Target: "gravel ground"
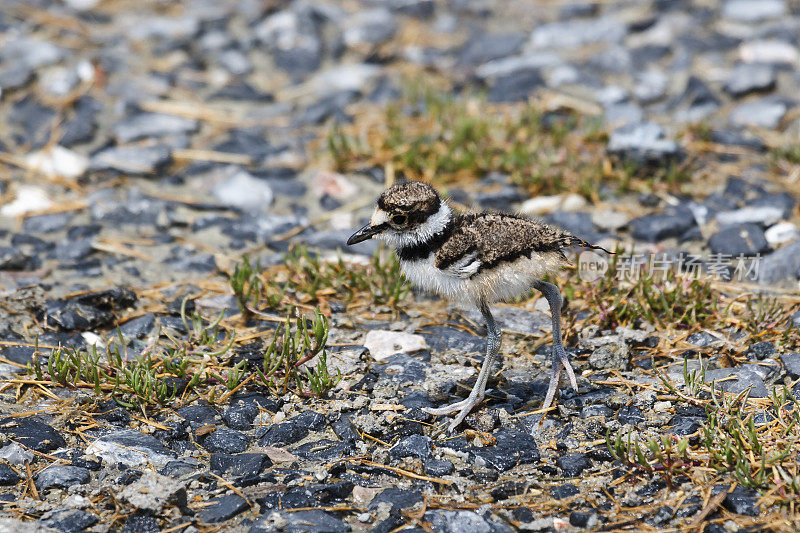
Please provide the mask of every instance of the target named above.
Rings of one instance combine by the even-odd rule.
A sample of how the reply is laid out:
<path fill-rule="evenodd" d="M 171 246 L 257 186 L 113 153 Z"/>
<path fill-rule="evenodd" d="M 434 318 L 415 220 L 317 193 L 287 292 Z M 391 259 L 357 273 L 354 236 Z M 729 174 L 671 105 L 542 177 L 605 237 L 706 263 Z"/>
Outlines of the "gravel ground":
<path fill-rule="evenodd" d="M 453 532 L 616 530 L 790 531 L 800 529 L 797 427 L 800 395 L 800 237 L 797 201 L 800 192 L 800 3 L 794 0 L 548 2 L 487 0 L 242 1 L 6 0 L 0 4 L 0 413 L 0 531 L 422 531 Z M 486 347 L 480 316 L 404 287 L 392 259 L 372 241 L 340 252 L 351 231 L 362 224 L 376 195 L 399 174 L 433 180 L 459 208 L 522 211 L 618 251 L 618 259 L 589 255 L 559 281 L 568 300 L 563 320 L 580 390 L 562 389 L 557 410 L 537 414 L 550 371 L 547 303 L 532 296 L 496 309 L 504 333 L 503 358 L 484 403 L 450 436 L 423 410 L 466 395 Z M 328 336 L 301 347 L 298 381 L 262 374 L 264 354 L 289 345 L 281 319 L 299 312 Z M 257 269 L 244 279 L 254 288 L 244 313 L 230 284 L 246 255 Z M 640 277 L 660 263 L 664 278 L 651 284 Z"/>

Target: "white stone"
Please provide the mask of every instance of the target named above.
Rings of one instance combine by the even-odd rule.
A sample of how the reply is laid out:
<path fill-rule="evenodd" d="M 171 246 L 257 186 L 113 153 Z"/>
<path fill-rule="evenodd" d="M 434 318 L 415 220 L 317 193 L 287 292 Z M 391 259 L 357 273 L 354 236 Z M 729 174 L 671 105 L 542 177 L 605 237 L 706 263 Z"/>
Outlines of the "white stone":
<path fill-rule="evenodd" d="M 621 212 L 610 210 L 604 210 L 591 213 L 592 223 L 602 229 L 610 231 L 616 230 L 626 225 L 630 220 L 629 216 Z"/>
<path fill-rule="evenodd" d="M 371 357 L 377 361 L 381 361 L 397 353 L 414 353 L 428 348 L 426 341 L 421 335 L 385 330 L 371 330 L 366 334 L 363 344 L 369 349 Z"/>
<path fill-rule="evenodd" d="M 58 145 L 55 145 L 50 148 L 34 152 L 27 155 L 25 161 L 28 169 L 45 175 L 49 177 L 65 178 L 71 180 L 75 180 L 84 174 L 88 168 L 89 164 L 89 159 L 85 156 Z"/>
<path fill-rule="evenodd" d="M 547 214 L 557 210 L 568 211 L 575 211 L 581 209 L 586 205 L 586 201 L 582 196 L 575 194 L 571 194 L 566 196 L 560 195 L 534 197 L 522 203 L 520 207 L 520 212 L 529 215 L 538 215 Z"/>
<path fill-rule="evenodd" d="M 747 23 L 759 22 L 768 19 L 783 16 L 786 12 L 786 3 L 782 0 L 729 0 L 723 5 L 722 16 L 729 19 Z"/>
<path fill-rule="evenodd" d="M 314 77 L 309 83 L 312 90 L 321 95 L 326 95 L 340 91 L 363 91 L 364 87 L 383 72 L 383 68 L 377 65 L 361 64 L 346 64 L 324 70 L 314 76 Z"/>
<path fill-rule="evenodd" d="M 0 459 L 3 459 L 14 465 L 22 465 L 28 462 L 32 462 L 34 458 L 34 454 L 29 450 L 23 448 L 15 442 L 11 442 L 11 443 L 1 448 L 0 449 Z"/>
<path fill-rule="evenodd" d="M 783 218 L 783 209 L 773 206 L 758 206 L 754 207 L 746 207 L 735 210 L 721 212 L 717 214 L 716 219 L 721 226 L 748 223 L 754 223 L 768 225 L 774 224 Z"/>
<path fill-rule="evenodd" d="M 240 169 L 235 171 L 230 177 L 216 184 L 212 189 L 213 195 L 225 204 L 247 210 L 258 210 L 265 211 L 273 202 L 274 194 L 268 183 L 254 177 L 246 171 Z"/>
<path fill-rule="evenodd" d="M 782 222 L 772 226 L 765 231 L 765 237 L 768 243 L 773 247 L 787 243 L 795 240 L 800 239 L 800 232 L 794 224 L 789 222 Z"/>
<path fill-rule="evenodd" d="M 20 216 L 28 213 L 45 210 L 52 207 L 53 203 L 48 197 L 44 190 L 38 187 L 26 185 L 18 186 L 14 200 L 0 208 L 0 215 L 8 217 Z"/>
<path fill-rule="evenodd" d="M 750 63 L 782 63 L 796 65 L 800 57 L 800 53 L 796 47 L 785 41 L 774 39 L 766 39 L 762 40 L 756 40 L 743 43 L 739 48 L 739 55 L 742 61 Z"/>

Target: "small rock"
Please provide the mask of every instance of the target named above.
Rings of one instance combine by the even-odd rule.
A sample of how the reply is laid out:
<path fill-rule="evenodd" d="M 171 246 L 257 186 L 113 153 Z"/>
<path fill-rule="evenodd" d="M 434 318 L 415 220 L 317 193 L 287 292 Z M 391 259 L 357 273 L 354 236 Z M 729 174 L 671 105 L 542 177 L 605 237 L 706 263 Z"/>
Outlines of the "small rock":
<path fill-rule="evenodd" d="M 12 486 L 22 479 L 17 472 L 8 465 L 0 463 L 0 486 Z"/>
<path fill-rule="evenodd" d="M 250 440 L 249 436 L 241 432 L 223 427 L 222 426 L 202 440 L 203 447 L 210 452 L 215 453 L 226 453 L 231 454 L 240 453 L 247 449 Z"/>
<path fill-rule="evenodd" d="M 250 506 L 245 499 L 238 495 L 234 494 L 230 494 L 215 498 L 209 501 L 209 505 L 203 508 L 199 515 L 200 522 L 215 523 L 226 521 L 247 510 Z"/>
<path fill-rule="evenodd" d="M 535 48 L 549 48 L 564 49 L 580 47 L 587 44 L 605 42 L 605 43 L 620 42 L 627 33 L 627 28 L 622 21 L 614 17 L 603 17 L 586 20 L 578 20 L 540 24 L 532 33 L 530 40 L 530 45 Z"/>
<path fill-rule="evenodd" d="M 590 367 L 597 369 L 610 369 L 623 370 L 627 367 L 628 361 L 628 349 L 627 345 L 623 343 L 602 346 L 593 351 L 588 360 Z"/>
<path fill-rule="evenodd" d="M 759 516 L 760 512 L 758 502 L 758 494 L 755 490 L 746 488 L 738 484 L 734 490 L 727 494 L 723 502 L 723 506 L 730 511 L 740 515 L 755 516 Z"/>
<path fill-rule="evenodd" d="M 800 266 L 800 241 L 796 241 L 768 255 L 761 257 L 757 264 L 758 266 L 757 278 L 759 283 L 764 284 L 774 284 L 787 279 L 797 279 Z"/>
<path fill-rule="evenodd" d="M 222 414 L 222 418 L 226 425 L 232 429 L 241 430 L 248 430 L 252 429 L 254 419 L 258 415 L 259 411 L 258 405 L 254 403 L 241 403 L 233 405 Z"/>
<path fill-rule="evenodd" d="M 735 126 L 754 126 L 769 129 L 773 129 L 777 127 L 781 120 L 788 110 L 788 105 L 784 101 L 774 98 L 768 97 L 760 100 L 745 102 L 734 108 L 730 115 L 730 122 Z"/>
<path fill-rule="evenodd" d="M 261 518 L 253 524 L 250 533 L 273 533 L 279 524 L 281 531 L 314 532 L 337 533 L 347 533 L 351 531 L 351 526 L 343 522 L 333 514 L 320 510 L 305 510 L 301 511 L 277 511 Z"/>
<path fill-rule="evenodd" d="M 460 53 L 458 60 L 459 64 L 470 66 L 477 66 L 490 61 L 507 57 L 516 53 L 525 41 L 525 36 L 515 33 L 502 33 L 498 34 L 484 33 L 474 38 L 469 39 Z"/>
<path fill-rule="evenodd" d="M 240 477 L 250 475 L 257 475 L 272 464 L 268 456 L 262 453 L 243 453 L 234 455 L 222 453 L 216 453 L 211 456 L 210 463 L 210 467 L 212 471 L 218 474 L 233 477 Z"/>
<path fill-rule="evenodd" d="M 564 476 L 569 477 L 578 477 L 584 470 L 590 466 L 590 462 L 584 454 L 580 453 L 569 453 L 559 457 L 556 462 L 557 466 L 561 469 Z"/>
<path fill-rule="evenodd" d="M 65 489 L 73 485 L 89 483 L 92 475 L 88 469 L 80 467 L 65 465 L 54 465 L 43 469 L 37 476 L 36 483 L 38 490 L 45 490 L 49 488 L 56 487 Z"/>
<path fill-rule="evenodd" d="M 141 433 L 135 430 L 126 429 L 113 432 L 100 437 L 87 447 L 86 453 L 95 455 L 101 458 L 107 463 L 113 464 L 122 463 L 130 467 L 151 463 L 159 467 L 164 465 L 175 458 L 174 453 L 169 450 L 159 441 L 155 437 Z"/>
<path fill-rule="evenodd" d="M 494 524 L 475 512 L 463 510 L 456 511 L 436 510 L 426 512 L 424 516 L 425 522 L 430 523 L 432 530 L 438 533 L 462 533 L 466 532 L 475 533 L 491 533 L 495 531 Z"/>
<path fill-rule="evenodd" d="M 181 508 L 185 508 L 187 503 L 187 493 L 184 484 L 166 476 L 147 470 L 139 479 L 125 487 L 119 495 L 122 500 L 127 502 L 135 508 L 155 514 L 160 514 L 166 505 L 175 505 Z"/>
<path fill-rule="evenodd" d="M 482 463 L 494 470 L 504 472 L 520 464 L 529 464 L 539 462 L 540 454 L 535 441 L 531 435 L 511 429 L 501 428 L 493 434 L 496 440 L 496 444 L 492 446 L 476 447 L 469 448 L 469 452 L 476 458 L 476 463 Z"/>
<path fill-rule="evenodd" d="M 618 421 L 622 424 L 628 424 L 636 426 L 642 424 L 645 420 L 644 414 L 639 407 L 632 405 L 621 407 L 617 415 Z"/>
<path fill-rule="evenodd" d="M 377 8 L 357 12 L 344 22 L 343 40 L 348 47 L 354 48 L 377 45 L 391 39 L 397 30 L 398 26 L 395 18 L 389 10 L 382 8 Z"/>
<path fill-rule="evenodd" d="M 514 73 L 497 77 L 490 85 L 488 95 L 489 102 L 509 102 L 526 100 L 536 89 L 545 85 L 544 80 L 539 69 L 531 68 L 515 71 Z"/>
<path fill-rule="evenodd" d="M 749 206 L 732 211 L 724 211 L 717 214 L 716 218 L 720 226 L 726 226 L 738 224 L 753 223 L 767 226 L 774 224 L 783 217 L 783 209 L 775 206 Z"/>
<path fill-rule="evenodd" d="M 371 330 L 366 334 L 363 344 L 370 352 L 371 357 L 377 361 L 382 361 L 392 355 L 400 353 L 412 353 L 427 349 L 427 344 L 425 340 L 421 335 L 385 330 Z"/>
<path fill-rule="evenodd" d="M 796 379 L 800 378 L 800 353 L 789 353 L 781 356 L 781 360 L 788 374 L 792 379 Z"/>
<path fill-rule="evenodd" d="M 709 247 L 714 254 L 722 254 L 731 257 L 737 257 L 741 255 L 747 256 L 751 256 L 763 253 L 769 251 L 769 245 L 764 235 L 764 232 L 758 225 L 751 223 L 733 225 L 723 229 L 709 238 Z"/>
<path fill-rule="evenodd" d="M 786 14 L 786 3 L 782 0 L 728 0 L 723 4 L 722 11 L 722 17 L 744 23 L 756 23 L 765 20 L 780 17 Z"/>
<path fill-rule="evenodd" d="M 13 200 L 4 204 L 0 209 L 0 215 L 7 217 L 14 217 L 24 215 L 31 212 L 42 211 L 49 209 L 53 206 L 53 202 L 44 190 L 35 186 L 23 185 L 16 188 Z"/>
<path fill-rule="evenodd" d="M 310 431 L 320 431 L 325 425 L 325 417 L 318 413 L 311 411 L 306 411 L 284 422 L 270 426 L 259 439 L 259 446 L 284 446 L 298 442 L 307 436 Z"/>
<path fill-rule="evenodd" d="M 389 456 L 395 459 L 399 459 L 405 457 L 414 457 L 424 460 L 431 456 L 432 450 L 432 442 L 430 437 L 419 435 L 411 435 L 406 437 L 393 446 L 389 451 Z"/>
<path fill-rule="evenodd" d="M 662 127 L 654 123 L 648 122 L 630 124 L 616 129 L 610 136 L 607 149 L 610 153 L 620 157 L 646 163 L 663 164 L 664 160 L 675 157 L 680 153 L 676 142 L 667 138 Z"/>
<path fill-rule="evenodd" d="M 64 178 L 70 180 L 75 180 L 83 175 L 89 167 L 89 159 L 84 156 L 73 151 L 58 145 L 28 154 L 25 159 L 28 169 L 45 175 L 52 178 Z"/>
<path fill-rule="evenodd" d="M 764 383 L 762 376 L 752 370 L 746 365 L 741 365 L 736 367 L 706 370 L 705 375 L 705 382 L 708 383 L 716 382 L 717 386 L 722 390 L 734 394 L 738 394 L 748 389 L 750 397 L 759 398 L 764 398 L 768 396 L 768 392 Z"/>
<path fill-rule="evenodd" d="M 450 460 L 428 459 L 424 465 L 426 474 L 435 477 L 439 477 L 451 474 L 455 471 L 455 466 Z"/>
<path fill-rule="evenodd" d="M 144 147 L 134 146 L 122 146 L 107 148 L 95 154 L 90 161 L 90 170 L 113 170 L 124 174 L 143 175 L 156 173 L 171 161 L 171 153 L 169 147 L 162 145 Z"/>
<path fill-rule="evenodd" d="M 775 39 L 762 39 L 745 42 L 739 47 L 739 55 L 742 60 L 749 63 L 781 64 L 788 65 L 795 65 L 800 58 L 800 53 L 795 46 L 783 40 Z"/>
<path fill-rule="evenodd" d="M 579 488 L 573 484 L 568 483 L 561 485 L 557 485 L 550 487 L 550 492 L 553 497 L 558 500 L 569 498 L 576 495 L 580 493 Z"/>
<path fill-rule="evenodd" d="M 212 194 L 224 204 L 246 210 L 266 211 L 273 202 L 274 194 L 268 183 L 255 177 L 246 171 L 232 167 L 230 176 L 213 187 Z"/>
<path fill-rule="evenodd" d="M 142 113 L 117 123 L 113 128 L 114 134 L 120 143 L 126 143 L 146 138 L 192 133 L 198 129 L 198 123 L 194 120 L 176 116 L 153 113 Z"/>
<path fill-rule="evenodd" d="M 85 531 L 100 520 L 96 515 L 77 509 L 57 509 L 59 510 L 49 511 L 42 516 L 39 522 L 43 525 L 63 533 L 77 533 Z"/>
<path fill-rule="evenodd" d="M 66 446 L 66 442 L 54 428 L 35 417 L 10 417 L 0 420 L 0 431 L 10 439 L 16 441 L 20 444 L 38 452 L 48 453 L 62 447 Z"/>
<path fill-rule="evenodd" d="M 725 83 L 724 90 L 733 96 L 739 97 L 756 92 L 769 91 L 775 88 L 776 82 L 776 76 L 772 66 L 763 64 L 744 63 L 736 66 L 728 78 Z"/>

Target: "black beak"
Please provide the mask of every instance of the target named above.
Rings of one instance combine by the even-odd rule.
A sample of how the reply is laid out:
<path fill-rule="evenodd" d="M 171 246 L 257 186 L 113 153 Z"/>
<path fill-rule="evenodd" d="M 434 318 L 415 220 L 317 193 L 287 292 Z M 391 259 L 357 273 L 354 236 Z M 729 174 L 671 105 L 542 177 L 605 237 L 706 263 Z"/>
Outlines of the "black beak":
<path fill-rule="evenodd" d="M 374 226 L 367 224 L 349 237 L 346 243 L 347 245 L 351 245 L 362 242 L 381 232 L 386 228 L 386 224 L 381 224 Z"/>

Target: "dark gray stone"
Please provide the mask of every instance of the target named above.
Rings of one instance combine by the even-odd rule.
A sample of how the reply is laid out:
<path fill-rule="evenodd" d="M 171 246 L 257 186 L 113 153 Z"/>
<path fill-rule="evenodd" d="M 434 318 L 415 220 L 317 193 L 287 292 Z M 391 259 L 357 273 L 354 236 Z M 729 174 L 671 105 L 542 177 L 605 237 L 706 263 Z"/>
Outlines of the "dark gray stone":
<path fill-rule="evenodd" d="M 431 456 L 432 448 L 432 442 L 430 437 L 419 435 L 411 435 L 406 437 L 393 446 L 389 451 L 390 458 L 398 459 L 409 456 L 424 460 Z"/>
<path fill-rule="evenodd" d="M 38 419 L 33 417 L 8 417 L 0 420 L 0 433 L 5 434 L 8 438 L 36 451 L 46 453 L 57 449 L 66 446 L 66 442 L 54 428 Z"/>
<path fill-rule="evenodd" d="M 645 419 L 643 412 L 639 407 L 632 405 L 621 407 L 617 415 L 618 421 L 622 424 L 630 424 L 636 426 L 643 423 Z"/>
<path fill-rule="evenodd" d="M 774 284 L 784 280 L 798 279 L 798 269 L 800 269 L 800 242 L 794 242 L 768 255 L 760 257 L 758 264 L 758 269 L 757 278 L 759 283 L 764 284 Z"/>
<path fill-rule="evenodd" d="M 258 405 L 254 403 L 237 403 L 239 404 L 233 405 L 222 414 L 222 419 L 228 427 L 238 430 L 248 430 L 252 429 L 253 422 L 259 411 Z"/>
<path fill-rule="evenodd" d="M 751 256 L 767 252 L 770 248 L 763 231 L 758 225 L 751 223 L 746 223 L 727 227 L 723 229 L 709 238 L 709 246 L 713 254 L 721 254 L 733 257 L 737 257 L 741 255 L 747 256 Z"/>
<path fill-rule="evenodd" d="M 800 353 L 793 353 L 784 354 L 781 356 L 781 360 L 790 378 L 795 379 L 800 378 Z"/>
<path fill-rule="evenodd" d="M 520 69 L 510 74 L 499 76 L 490 84 L 488 96 L 490 102 L 509 102 L 526 100 L 536 89 L 545 85 L 544 80 L 539 70 L 534 68 L 529 68 L 525 69 Z"/>
<path fill-rule="evenodd" d="M 696 225 L 694 218 L 685 214 L 676 214 L 662 213 L 660 214 L 645 215 L 630 221 L 629 225 L 633 239 L 649 242 L 657 242 L 668 238 L 681 236 Z"/>
<path fill-rule="evenodd" d="M 469 448 L 469 452 L 475 457 L 477 462 L 481 462 L 492 469 L 504 472 L 518 465 L 535 463 L 540 460 L 540 454 L 534 438 L 529 434 L 506 428 L 501 428 L 493 434 L 496 440 L 496 445 L 490 446 Z"/>
<path fill-rule="evenodd" d="M 575 477 L 580 475 L 591 464 L 588 458 L 583 453 L 568 453 L 558 458 L 556 462 L 557 466 L 562 470 L 564 476 L 569 477 Z"/>
<path fill-rule="evenodd" d="M 203 447 L 210 452 L 215 453 L 224 453 L 233 454 L 240 453 L 247 449 L 250 440 L 249 436 L 241 432 L 223 427 L 222 426 L 202 440 Z"/>
<path fill-rule="evenodd" d="M 30 270 L 34 268 L 36 263 L 35 258 L 14 247 L 4 246 L 0 246 L 0 270 L 15 271 L 19 271 Z"/>
<path fill-rule="evenodd" d="M 550 487 L 550 492 L 553 497 L 558 500 L 569 498 L 576 495 L 580 493 L 578 487 L 573 484 L 567 483 L 569 484 L 558 485 Z"/>
<path fill-rule="evenodd" d="M 0 463 L 0 486 L 12 486 L 22 479 L 10 466 L 4 463 Z"/>
<path fill-rule="evenodd" d="M 45 513 L 39 521 L 42 525 L 59 531 L 63 533 L 78 533 L 86 530 L 95 524 L 99 520 L 96 515 L 77 509 L 60 509 Z"/>
<path fill-rule="evenodd" d="M 738 484 L 734 490 L 727 494 L 723 502 L 723 506 L 730 511 L 740 515 L 755 516 L 759 516 L 760 511 L 758 503 L 759 495 L 755 490 L 746 488 Z"/>
<path fill-rule="evenodd" d="M 217 523 L 227 521 L 248 509 L 250 507 L 246 500 L 240 496 L 235 494 L 231 494 L 215 498 L 210 501 L 210 505 L 203 508 L 199 515 L 200 522 L 208 523 Z"/>
<path fill-rule="evenodd" d="M 462 533 L 466 532 L 477 533 L 509 533 L 513 530 L 503 523 L 482 516 L 474 511 L 460 510 L 433 510 L 425 513 L 424 518 L 425 522 L 429 522 L 433 531 L 440 533 Z"/>
<path fill-rule="evenodd" d="M 351 527 L 332 514 L 321 510 L 305 510 L 292 512 L 279 511 L 280 516 L 287 522 L 281 530 L 287 533 L 346 533 L 351 531 Z M 255 522 L 249 531 L 252 533 L 272 533 L 276 531 L 267 515 Z"/>
<path fill-rule="evenodd" d="M 454 464 L 450 460 L 436 459 L 428 459 L 424 465 L 426 474 L 435 477 L 439 477 L 451 474 L 454 472 L 455 468 Z"/>
<path fill-rule="evenodd" d="M 745 102 L 737 106 L 731 111 L 729 119 L 732 125 L 737 126 L 754 126 L 768 129 L 772 129 L 776 128 L 789 108 L 786 101 L 776 98 L 768 97 L 758 100 Z"/>
<path fill-rule="evenodd" d="M 735 367 L 723 368 L 705 371 L 705 382 L 708 383 L 716 382 L 717 386 L 722 390 L 734 394 L 738 394 L 749 389 L 749 396 L 756 398 L 764 398 L 768 397 L 768 391 L 764 383 L 762 376 L 757 373 L 747 365 L 743 365 Z"/>
<path fill-rule="evenodd" d="M 236 454 L 214 453 L 210 459 L 210 467 L 212 471 L 220 475 L 225 475 L 233 477 L 252 476 L 257 475 L 272 464 L 267 455 L 262 453 L 246 453 Z"/>
<path fill-rule="evenodd" d="M 296 416 L 284 422 L 270 426 L 260 438 L 259 443 L 262 446 L 284 446 L 298 442 L 307 436 L 310 431 L 320 431 L 325 425 L 325 417 L 318 413 L 311 411 L 307 411 Z"/>
<path fill-rule="evenodd" d="M 155 315 L 151 313 L 146 314 L 141 316 L 127 321 L 119 325 L 120 330 L 125 337 L 140 339 L 148 335 L 155 328 Z"/>
<path fill-rule="evenodd" d="M 459 64 L 467 66 L 477 66 L 485 62 L 506 57 L 516 53 L 521 47 L 525 40 L 525 36 L 514 33 L 502 33 L 498 34 L 483 34 L 468 40 L 466 44 L 460 53 L 458 59 Z"/>
<path fill-rule="evenodd" d="M 622 158 L 649 164 L 663 164 L 669 160 L 677 157 L 680 151 L 676 142 L 667 138 L 662 127 L 654 123 L 648 122 L 630 124 L 619 128 L 610 135 L 607 150 L 612 154 Z"/>
<path fill-rule="evenodd" d="M 85 468 L 67 465 L 54 465 L 43 469 L 37 476 L 36 483 L 38 490 L 45 490 L 49 488 L 56 487 L 65 489 L 73 485 L 88 483 L 91 478 L 91 474 L 89 470 Z"/>
<path fill-rule="evenodd" d="M 725 83 L 725 91 L 736 97 L 740 97 L 754 92 L 769 91 L 775 88 L 776 80 L 775 70 L 769 65 L 765 65 L 748 63 L 744 63 L 736 66 L 731 73 Z"/>
<path fill-rule="evenodd" d="M 123 120 L 114 125 L 113 130 L 117 139 L 121 144 L 146 138 L 191 133 L 198 129 L 198 123 L 194 120 L 172 115 L 167 115 L 155 113 L 142 113 Z"/>
<path fill-rule="evenodd" d="M 91 157 L 90 162 L 90 170 L 113 170 L 124 174 L 141 175 L 157 174 L 163 167 L 171 161 L 171 151 L 166 145 L 156 145 L 147 147 L 133 146 L 121 146 L 104 149 Z"/>

